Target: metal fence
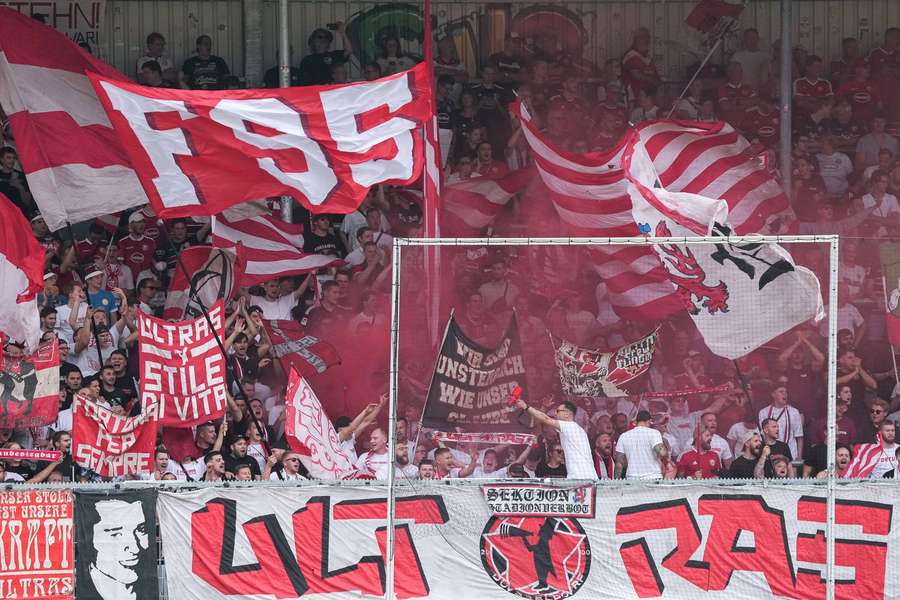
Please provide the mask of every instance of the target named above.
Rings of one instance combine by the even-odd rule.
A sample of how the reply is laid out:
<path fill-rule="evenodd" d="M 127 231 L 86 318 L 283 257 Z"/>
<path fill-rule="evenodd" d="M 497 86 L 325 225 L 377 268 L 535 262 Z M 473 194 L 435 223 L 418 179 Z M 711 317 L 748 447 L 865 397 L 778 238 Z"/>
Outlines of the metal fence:
<path fill-rule="evenodd" d="M 536 37 L 535 23 L 539 23 L 542 41 L 590 65 L 602 65 L 607 58 L 619 58 L 630 44 L 633 30 L 647 26 L 653 36 L 653 55 L 666 79 L 681 80 L 686 69 L 703 55 L 701 36 L 684 24 L 684 19 L 697 4 L 696 0 L 601 0 L 562 2 L 535 2 L 531 1 L 483 2 L 437 0 L 433 4 L 437 35 L 453 37 L 460 57 L 473 76 L 489 55 L 500 50 L 505 36 L 512 31 L 527 39 Z M 245 67 L 261 61 L 264 69 L 275 65 L 278 40 L 278 3 L 274 0 L 108 0 L 99 53 L 118 68 L 131 75 L 137 58 L 143 54 L 146 35 L 156 30 L 167 37 L 169 54 L 178 65 L 194 52 L 194 39 L 202 33 L 212 36 L 214 53 L 223 57 L 236 75 L 244 75 Z M 289 23 L 295 65 L 306 53 L 306 38 L 313 29 L 342 20 L 348 23 L 359 47 L 357 63 L 376 52 L 375 37 L 379 31 L 394 29 L 409 52 L 419 53 L 422 32 L 420 3 L 292 0 Z M 827 60 L 839 55 L 842 37 L 857 37 L 865 51 L 879 44 L 886 27 L 900 25 L 900 4 L 894 0 L 793 0 L 795 45 L 799 45 Z M 748 3 L 739 21 L 740 28 L 755 27 L 760 31 L 763 45 L 780 38 L 780 0 L 754 0 Z M 725 51 L 736 49 L 739 40 L 736 33 L 726 38 Z M 249 18 L 251 32 L 245 26 L 245 14 L 262 13 L 261 25 Z M 262 38 L 261 58 L 255 44 L 246 40 Z"/>

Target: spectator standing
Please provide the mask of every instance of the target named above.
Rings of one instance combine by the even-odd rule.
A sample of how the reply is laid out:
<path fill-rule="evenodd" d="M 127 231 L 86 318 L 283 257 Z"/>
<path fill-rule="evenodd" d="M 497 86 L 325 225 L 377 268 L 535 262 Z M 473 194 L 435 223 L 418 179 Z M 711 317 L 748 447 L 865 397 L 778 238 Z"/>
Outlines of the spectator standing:
<path fill-rule="evenodd" d="M 551 418 L 543 412 L 526 404 L 524 400 L 518 399 L 517 406 L 533 417 L 538 423 L 555 429 L 559 432 L 560 444 L 566 459 L 566 465 L 567 477 L 571 479 L 598 479 L 594 467 L 593 456 L 587 435 L 584 430 L 574 421 L 577 410 L 576 406 L 570 402 L 563 402 L 558 405 L 556 411 L 556 418 Z"/>
<path fill-rule="evenodd" d="M 816 157 L 820 175 L 824 183 L 827 193 L 832 196 L 840 196 L 846 193 L 849 188 L 849 178 L 854 170 L 853 163 L 846 154 L 836 151 L 834 136 L 826 135 L 821 138 L 822 150 Z"/>
<path fill-rule="evenodd" d="M 157 244 L 155 240 L 145 234 L 146 225 L 144 216 L 141 211 L 136 211 L 129 216 L 128 221 L 129 234 L 119 241 L 119 251 L 124 258 L 124 262 L 135 275 L 140 278 L 140 274 L 145 271 L 150 271 L 154 264 L 154 258 L 157 248 Z"/>
<path fill-rule="evenodd" d="M 164 54 L 166 42 L 164 36 L 157 32 L 148 35 L 146 42 L 146 49 L 145 54 L 138 59 L 136 63 L 136 73 L 138 82 L 145 85 L 149 84 L 143 78 L 143 67 L 146 62 L 151 61 L 155 61 L 159 66 L 161 70 L 162 78 L 174 86 L 178 81 L 178 73 L 174 63 L 169 57 Z"/>
<path fill-rule="evenodd" d="M 309 54 L 303 58 L 300 65 L 302 85 L 325 85 L 333 82 L 331 68 L 333 64 L 347 62 L 352 53 L 352 45 L 345 31 L 345 27 L 343 21 L 335 24 L 335 29 L 341 37 L 343 44 L 343 50 L 335 51 L 329 50 L 335 36 L 328 30 L 319 28 L 313 31 L 308 39 Z"/>
<path fill-rule="evenodd" d="M 770 57 L 768 51 L 760 49 L 759 44 L 760 39 L 758 31 L 753 28 L 748 28 L 743 32 L 741 49 L 734 53 L 730 60 L 741 65 L 746 83 L 758 91 L 767 81 L 769 77 L 769 69 Z"/>
<path fill-rule="evenodd" d="M 655 90 L 661 82 L 661 80 L 651 53 L 651 36 L 648 29 L 641 27 L 634 32 L 632 45 L 622 58 L 622 66 L 624 79 L 633 97 L 637 97 L 639 90 Z"/>
<path fill-rule="evenodd" d="M 182 66 L 186 84 L 190 89 L 217 90 L 223 89 L 225 78 L 230 72 L 226 62 L 220 57 L 211 54 L 212 39 L 207 35 L 201 35 L 196 40 L 196 56 L 187 59 Z"/>
<path fill-rule="evenodd" d="M 787 381 L 779 381 L 776 388 L 771 392 L 771 404 L 761 409 L 758 416 L 760 422 L 771 419 L 775 421 L 781 433 L 776 438 L 787 444 L 790 450 L 788 457 L 792 460 L 802 460 L 803 438 L 803 417 L 796 408 L 788 404 Z M 764 425 L 763 427 L 764 433 L 767 433 Z M 777 455 L 783 452 L 776 452 Z"/>
<path fill-rule="evenodd" d="M 635 427 L 622 433 L 617 441 L 615 455 L 615 477 L 619 478 L 648 480 L 661 479 L 663 464 L 668 462 L 669 454 L 660 432 L 650 427 L 651 416 L 649 412 L 642 410 L 637 414 Z"/>
<path fill-rule="evenodd" d="M 703 429 L 697 432 L 694 445 L 682 455 L 678 462 L 678 476 L 695 479 L 708 479 L 715 478 L 722 467 L 718 452 L 712 449 L 711 444 L 713 433 L 707 429 Z"/>
<path fill-rule="evenodd" d="M 884 477 L 886 473 L 893 471 L 898 464 L 896 455 L 897 451 L 900 447 L 896 442 L 896 426 L 891 420 L 886 420 L 881 423 L 879 432 L 881 437 L 881 452 L 870 476 L 873 478 L 880 478 Z"/>
<path fill-rule="evenodd" d="M 400 41 L 398 37 L 394 35 L 387 35 L 380 42 L 381 54 L 376 60 L 381 70 L 382 76 L 387 76 L 410 69 L 415 65 L 415 61 L 411 58 L 403 53 L 400 45 Z"/>
<path fill-rule="evenodd" d="M 741 63 L 733 61 L 728 65 L 726 72 L 727 80 L 718 90 L 719 115 L 724 120 L 736 128 L 740 126 L 746 110 L 756 105 L 758 101 L 757 92 L 752 86 L 744 82 L 744 75 Z"/>
<path fill-rule="evenodd" d="M 888 149 L 893 156 L 897 156 L 900 146 L 897 139 L 886 132 L 887 118 L 882 114 L 878 114 L 871 120 L 871 131 L 860 138 L 857 144 L 855 162 L 856 169 L 862 171 L 867 167 L 878 164 L 878 156 L 881 149 Z"/>
<path fill-rule="evenodd" d="M 788 445 L 784 442 L 780 440 L 779 427 L 778 421 L 773 418 L 767 418 L 762 421 L 761 427 L 763 434 L 762 442 L 766 446 L 770 448 L 772 455 L 782 455 L 792 459 L 791 451 Z"/>

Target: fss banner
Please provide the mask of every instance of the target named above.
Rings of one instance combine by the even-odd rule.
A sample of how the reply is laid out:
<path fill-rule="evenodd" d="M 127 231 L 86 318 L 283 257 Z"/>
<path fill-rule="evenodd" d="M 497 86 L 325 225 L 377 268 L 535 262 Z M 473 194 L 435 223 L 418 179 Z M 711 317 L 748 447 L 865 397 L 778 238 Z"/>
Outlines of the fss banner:
<path fill-rule="evenodd" d="M 470 431 L 504 432 L 521 430 L 522 426 L 514 419 L 514 409 L 508 405 L 507 399 L 517 386 L 522 388 L 521 396 L 527 399 L 525 368 L 520 337 L 514 313 L 505 334 L 496 348 L 486 348 L 468 338 L 451 315 L 427 396 L 423 426 L 444 431 L 457 427 Z"/>
<path fill-rule="evenodd" d="M 142 405 L 158 404 L 160 425 L 175 427 L 188 427 L 223 417 L 227 402 L 226 362 L 216 340 L 216 331 L 220 339 L 224 339 L 224 305 L 220 300 L 208 310 L 210 322 L 203 316 L 187 321 L 172 323 L 141 313 L 139 317 L 139 341 L 141 365 L 140 391 Z"/>

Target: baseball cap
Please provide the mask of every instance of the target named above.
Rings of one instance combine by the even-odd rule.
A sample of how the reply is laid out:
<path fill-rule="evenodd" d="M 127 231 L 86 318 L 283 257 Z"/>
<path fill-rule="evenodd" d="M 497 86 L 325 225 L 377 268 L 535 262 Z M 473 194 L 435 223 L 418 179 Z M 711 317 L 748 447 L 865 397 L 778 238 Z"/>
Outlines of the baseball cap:
<path fill-rule="evenodd" d="M 759 436 L 758 432 L 754 431 L 749 431 L 744 434 L 744 435 L 742 439 L 742 443 L 745 444 L 747 443 L 755 437 Z"/>
<path fill-rule="evenodd" d="M 104 273 L 95 267 L 92 267 L 92 270 L 89 271 L 85 277 L 85 279 L 90 279 L 97 276 L 100 276 Z"/>
<path fill-rule="evenodd" d="M 145 220 L 145 218 L 142 212 L 138 211 L 136 211 L 129 216 L 128 221 L 130 223 L 132 223 Z"/>
<path fill-rule="evenodd" d="M 51 271 L 46 273 L 43 276 L 43 280 L 46 281 L 51 278 L 54 277 L 58 277 L 57 273 Z"/>
<path fill-rule="evenodd" d="M 44 220 L 43 216 L 39 213 L 35 214 L 30 220 L 30 223 L 34 223 L 38 221 L 44 221 Z"/>

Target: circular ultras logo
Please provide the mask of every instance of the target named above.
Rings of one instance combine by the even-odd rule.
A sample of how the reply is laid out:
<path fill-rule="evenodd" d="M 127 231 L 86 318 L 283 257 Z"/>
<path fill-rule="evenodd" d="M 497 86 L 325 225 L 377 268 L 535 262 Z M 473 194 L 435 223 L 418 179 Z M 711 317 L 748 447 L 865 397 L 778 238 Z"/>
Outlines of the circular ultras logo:
<path fill-rule="evenodd" d="M 511 517 L 495 517 L 489 520 L 481 536 L 481 555 L 484 568 L 498 586 L 520 597 L 538 600 L 556 600 L 573 596 L 586 580 L 589 572 L 591 552 L 588 538 L 578 521 L 572 518 L 509 516 Z"/>

